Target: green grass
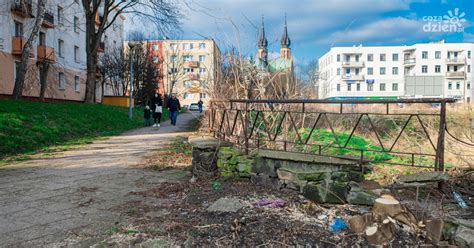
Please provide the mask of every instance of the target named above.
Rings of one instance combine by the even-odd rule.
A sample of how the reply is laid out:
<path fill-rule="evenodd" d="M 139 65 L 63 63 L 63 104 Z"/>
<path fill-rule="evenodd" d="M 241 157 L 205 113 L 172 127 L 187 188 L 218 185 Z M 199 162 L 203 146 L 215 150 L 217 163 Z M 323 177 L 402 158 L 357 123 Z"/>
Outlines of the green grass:
<path fill-rule="evenodd" d="M 101 105 L 97 104 L 69 103 L 53 103 L 7 100 L 0 100 L 0 160 L 15 155 L 16 159 L 27 159 L 29 155 L 37 153 L 39 151 L 51 152 L 60 149 L 66 149 L 72 145 L 78 145 L 90 143 L 94 140 L 99 138 L 116 135 L 128 130 L 144 126 L 143 117 L 143 109 L 139 108 L 134 109 L 133 121 L 128 118 L 128 108 Z M 162 120 L 168 119 L 168 113 L 165 110 Z"/>

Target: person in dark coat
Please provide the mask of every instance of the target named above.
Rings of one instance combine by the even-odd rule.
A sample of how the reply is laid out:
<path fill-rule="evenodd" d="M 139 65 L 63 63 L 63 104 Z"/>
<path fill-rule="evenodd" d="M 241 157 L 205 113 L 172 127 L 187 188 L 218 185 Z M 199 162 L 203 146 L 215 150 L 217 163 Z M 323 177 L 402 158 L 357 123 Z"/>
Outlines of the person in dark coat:
<path fill-rule="evenodd" d="M 151 124 L 150 120 L 152 113 L 152 111 L 149 106 L 146 106 L 144 110 L 144 120 L 145 126 L 150 126 Z"/>
<path fill-rule="evenodd" d="M 198 108 L 200 113 L 204 112 L 203 111 L 203 102 L 201 98 L 198 102 Z"/>
<path fill-rule="evenodd" d="M 155 94 L 152 99 L 152 107 L 153 113 L 154 123 L 153 127 L 160 127 L 162 112 L 163 105 L 163 101 L 161 97 L 158 93 L 155 93 Z"/>
<path fill-rule="evenodd" d="M 177 121 L 178 111 L 181 111 L 181 106 L 179 101 L 176 96 L 177 95 L 172 95 L 172 97 L 173 98 L 169 99 L 168 103 L 167 103 L 170 115 L 171 124 L 175 126 Z"/>

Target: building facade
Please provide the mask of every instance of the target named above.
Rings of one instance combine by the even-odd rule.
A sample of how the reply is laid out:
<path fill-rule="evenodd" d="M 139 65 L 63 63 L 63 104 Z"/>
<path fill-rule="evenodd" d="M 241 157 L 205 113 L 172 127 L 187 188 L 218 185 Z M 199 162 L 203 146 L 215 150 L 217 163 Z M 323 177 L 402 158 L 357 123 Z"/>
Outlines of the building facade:
<path fill-rule="evenodd" d="M 411 46 L 390 46 L 368 47 L 359 46 L 347 47 L 334 47 L 319 59 L 319 69 L 318 90 L 319 98 L 324 99 L 387 99 L 437 97 L 451 97 L 464 102 L 472 102 L 473 91 L 471 85 L 474 81 L 474 75 L 471 70 L 474 60 L 472 54 L 474 47 L 474 43 L 448 43 L 442 42 L 415 44 Z"/>
<path fill-rule="evenodd" d="M 51 0 L 47 2 L 44 20 L 38 37 L 31 49 L 29 63 L 25 80 L 24 96 L 38 97 L 40 93 L 40 79 L 46 81 L 45 98 L 79 101 L 84 100 L 86 75 L 86 50 L 85 17 L 81 1 L 71 0 Z M 8 6 L 0 16 L 0 94 L 11 95 L 13 91 L 17 67 L 19 63 L 23 47 L 32 30 L 36 8 L 36 2 L 29 0 L 0 0 L 0 6 Z M 108 29 L 105 36 L 110 38 L 101 43 L 101 53 L 105 51 L 115 44 L 122 48 L 123 18 L 118 18 L 113 28 Z M 98 85 L 97 99 L 100 100 L 101 93 L 100 82 Z M 98 81 L 100 81 L 100 73 L 98 73 Z M 47 67 L 47 70 L 41 69 Z"/>

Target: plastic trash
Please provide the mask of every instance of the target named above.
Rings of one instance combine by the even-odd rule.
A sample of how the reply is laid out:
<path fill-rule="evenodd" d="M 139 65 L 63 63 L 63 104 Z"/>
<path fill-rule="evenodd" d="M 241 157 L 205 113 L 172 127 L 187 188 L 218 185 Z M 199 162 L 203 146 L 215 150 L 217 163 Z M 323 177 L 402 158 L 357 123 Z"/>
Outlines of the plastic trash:
<path fill-rule="evenodd" d="M 215 190 L 220 190 L 222 185 L 221 184 L 219 181 L 212 181 L 211 183 L 211 187 Z"/>
<path fill-rule="evenodd" d="M 454 198 L 457 202 L 459 206 L 463 209 L 467 209 L 468 207 L 466 203 L 462 198 L 461 195 L 454 191 L 452 193 Z"/>
<path fill-rule="evenodd" d="M 276 198 L 278 199 L 270 199 L 265 198 L 261 199 L 256 202 L 255 203 L 256 206 L 261 207 L 266 206 L 270 206 L 274 208 L 282 208 L 286 205 L 286 201 L 282 199 Z"/>
<path fill-rule="evenodd" d="M 334 217 L 336 218 L 333 218 L 332 222 L 329 226 L 330 231 L 335 232 L 337 232 L 348 228 L 348 227 L 344 220 L 338 217 Z"/>
<path fill-rule="evenodd" d="M 319 220 L 325 220 L 328 216 L 324 214 L 320 215 L 317 217 Z"/>

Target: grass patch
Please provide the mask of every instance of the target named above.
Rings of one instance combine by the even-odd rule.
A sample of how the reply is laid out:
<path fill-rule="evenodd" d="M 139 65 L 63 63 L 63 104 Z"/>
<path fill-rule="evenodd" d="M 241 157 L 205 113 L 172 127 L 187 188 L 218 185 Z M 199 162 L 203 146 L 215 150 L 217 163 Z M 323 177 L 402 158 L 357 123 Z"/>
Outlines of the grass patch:
<path fill-rule="evenodd" d="M 95 139 L 116 135 L 128 130 L 143 126 L 143 109 L 135 107 L 132 121 L 128 117 L 128 108 L 109 106 L 97 104 L 69 103 L 54 103 L 6 100 L 0 100 L 0 159 L 6 159 L 8 156 L 11 161 L 13 155 L 18 155 L 13 159 L 27 159 L 29 155 L 33 155 L 40 151 L 53 152 L 67 149 L 71 146 L 91 143 Z M 163 119 L 168 119 L 168 113 L 164 112 Z"/>
<path fill-rule="evenodd" d="M 140 167 L 144 167 L 156 169 L 160 170 L 171 169 L 190 169 L 192 164 L 192 148 L 191 144 L 187 141 L 187 137 L 179 136 L 175 137 L 171 143 L 166 145 L 158 150 L 152 155 L 146 158 Z"/>

